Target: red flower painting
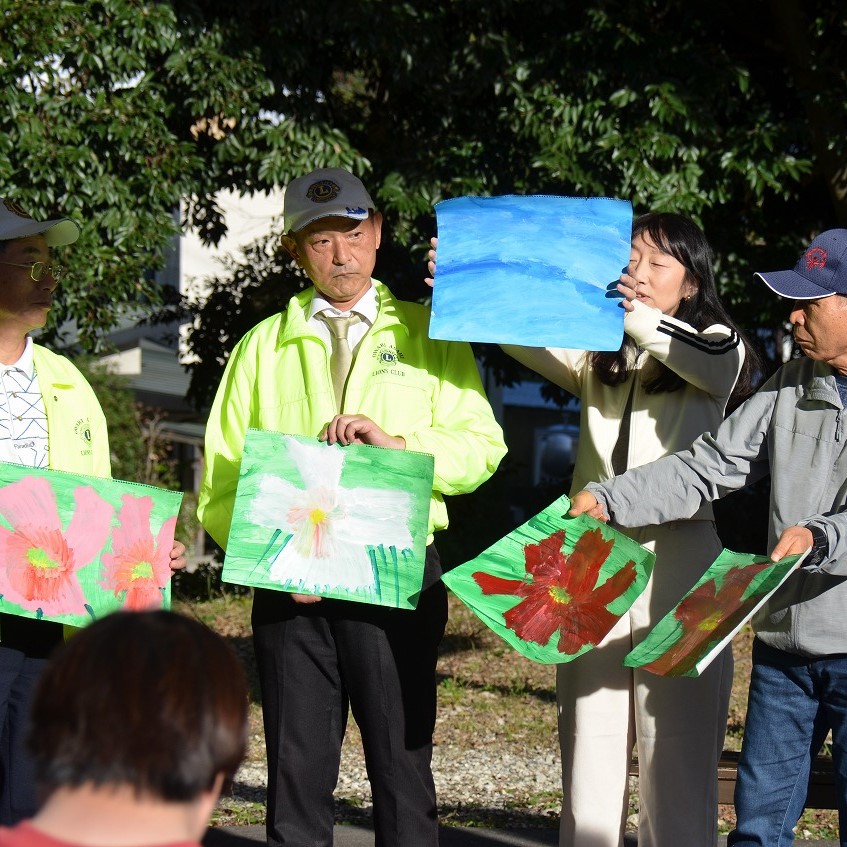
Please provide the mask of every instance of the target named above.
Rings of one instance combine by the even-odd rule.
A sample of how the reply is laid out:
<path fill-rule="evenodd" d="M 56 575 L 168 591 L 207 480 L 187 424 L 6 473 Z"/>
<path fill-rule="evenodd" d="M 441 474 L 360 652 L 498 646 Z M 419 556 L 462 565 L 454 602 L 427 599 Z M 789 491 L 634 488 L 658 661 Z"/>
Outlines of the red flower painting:
<path fill-rule="evenodd" d="M 773 561 L 764 561 L 730 569 L 723 576 L 719 588 L 715 579 L 709 579 L 691 591 L 678 605 L 672 616 L 682 625 L 682 632 L 679 638 L 658 658 L 642 667 L 656 674 L 668 676 L 682 676 L 688 674 L 715 644 L 731 633 L 739 622 L 747 616 L 760 597 L 754 593 L 745 600 L 744 596 L 754 578 L 764 570 L 773 566 Z"/>
<path fill-rule="evenodd" d="M 108 537 L 113 507 L 88 486 L 78 486 L 74 492 L 75 510 L 67 529 L 63 530 L 53 489 L 45 478 L 32 476 L 23 478 L 0 489 L 0 512 L 12 529 L 0 526 L 0 592 L 4 599 L 25 609 L 47 615 L 86 614 L 85 597 L 77 575 L 80 569 L 94 560 Z"/>
<path fill-rule="evenodd" d="M 162 590 L 167 585 L 170 578 L 170 554 L 177 517 L 171 517 L 163 523 L 156 538 L 151 532 L 150 523 L 153 501 L 150 496 L 136 497 L 126 494 L 122 496 L 122 504 L 118 517 L 118 527 L 114 529 L 112 536 L 112 552 L 102 554 L 103 573 L 102 587 L 119 597 L 123 594 L 123 608 L 137 610 L 162 607 Z"/>
<path fill-rule="evenodd" d="M 579 537 L 570 556 L 563 551 L 565 532 L 560 530 L 534 544 L 527 544 L 524 549 L 526 577 L 522 580 L 501 578 L 482 571 L 475 572 L 472 577 L 485 594 L 512 594 L 524 599 L 503 614 L 507 627 L 523 640 L 546 645 L 558 631 L 558 652 L 572 657 L 587 646 L 599 643 L 619 618 L 606 607 L 630 588 L 637 579 L 636 564 L 632 560 L 598 586 L 601 568 L 614 547 L 614 539 L 605 539 L 599 528 L 586 531 Z"/>

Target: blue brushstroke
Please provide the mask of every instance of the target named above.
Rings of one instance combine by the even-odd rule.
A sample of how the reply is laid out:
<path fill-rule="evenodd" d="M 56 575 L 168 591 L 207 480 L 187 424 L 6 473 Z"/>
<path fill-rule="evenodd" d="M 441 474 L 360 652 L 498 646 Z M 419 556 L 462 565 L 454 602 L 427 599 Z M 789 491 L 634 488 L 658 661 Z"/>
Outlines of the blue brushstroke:
<path fill-rule="evenodd" d="M 607 297 L 607 286 L 618 279 L 629 258 L 632 215 L 630 202 L 606 198 L 577 198 L 514 195 L 488 198 L 461 197 L 436 204 L 439 242 L 430 334 L 432 338 L 582 349 L 618 349 L 623 335 L 623 311 L 615 300 Z"/>

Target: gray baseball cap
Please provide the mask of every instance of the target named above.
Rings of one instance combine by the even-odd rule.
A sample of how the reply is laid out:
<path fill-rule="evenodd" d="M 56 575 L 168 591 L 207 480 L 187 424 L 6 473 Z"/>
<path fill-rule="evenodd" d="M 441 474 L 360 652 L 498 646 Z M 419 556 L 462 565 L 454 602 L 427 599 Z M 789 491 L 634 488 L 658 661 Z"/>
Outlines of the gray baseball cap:
<path fill-rule="evenodd" d="M 313 221 L 323 217 L 338 216 L 360 221 L 367 219 L 370 211 L 376 208 L 361 180 L 342 168 L 322 168 L 292 180 L 286 187 L 284 197 L 284 230 L 289 233 L 297 232 Z"/>
<path fill-rule="evenodd" d="M 16 201 L 6 198 L 0 198 L 0 241 L 24 238 L 40 234 L 44 234 L 49 247 L 61 246 L 73 243 L 78 239 L 80 232 L 80 226 L 68 218 L 62 218 L 45 221 L 35 221 Z"/>

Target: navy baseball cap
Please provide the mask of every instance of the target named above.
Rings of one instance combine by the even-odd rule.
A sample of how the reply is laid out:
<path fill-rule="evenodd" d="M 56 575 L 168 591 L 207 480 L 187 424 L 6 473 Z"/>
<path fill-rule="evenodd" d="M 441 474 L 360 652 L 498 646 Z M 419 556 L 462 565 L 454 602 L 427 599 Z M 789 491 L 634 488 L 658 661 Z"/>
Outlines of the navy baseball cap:
<path fill-rule="evenodd" d="M 847 229 L 832 229 L 822 233 L 815 238 L 798 261 L 793 270 L 787 270 L 758 273 L 754 274 L 778 295 L 795 300 L 808 300 L 832 296 L 837 294 L 847 295 Z"/>

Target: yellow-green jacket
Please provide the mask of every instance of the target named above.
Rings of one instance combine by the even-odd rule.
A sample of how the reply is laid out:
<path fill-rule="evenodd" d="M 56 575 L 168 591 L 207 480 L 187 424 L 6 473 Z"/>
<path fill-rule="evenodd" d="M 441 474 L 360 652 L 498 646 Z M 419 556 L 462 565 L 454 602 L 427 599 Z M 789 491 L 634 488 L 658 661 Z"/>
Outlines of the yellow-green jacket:
<path fill-rule="evenodd" d="M 111 464 L 106 420 L 101 407 L 90 385 L 78 369 L 65 357 L 54 353 L 38 344 L 33 344 L 33 360 L 46 411 L 48 436 L 48 461 L 51 469 L 103 477 L 111 477 Z M 76 630 L 67 624 L 63 629 L 66 637 Z M 60 626 L 45 621 L 44 626 Z"/>
<path fill-rule="evenodd" d="M 36 344 L 33 347 L 33 360 L 44 402 L 47 419 L 49 468 L 103 477 L 111 477 L 110 456 L 106 420 L 96 396 L 82 373 L 66 358 Z"/>
<path fill-rule="evenodd" d="M 404 437 L 408 449 L 432 454 L 436 460 L 428 533 L 448 526 L 444 496 L 470 492 L 492 475 L 506 451 L 501 429 L 486 398 L 469 344 L 428 339 L 429 309 L 421 305 L 397 300 L 383 284 L 373 280 L 378 296 L 378 316 L 359 346 L 346 386 L 343 412 L 368 416 L 390 435 Z M 299 435 L 318 435 L 336 413 L 327 347 L 307 324 L 313 289 L 309 288 L 291 299 L 286 310 L 267 319 L 248 332 L 233 350 L 212 407 L 206 431 L 205 464 L 198 505 L 198 518 L 212 537 L 226 547 L 246 430 L 250 427 Z"/>

